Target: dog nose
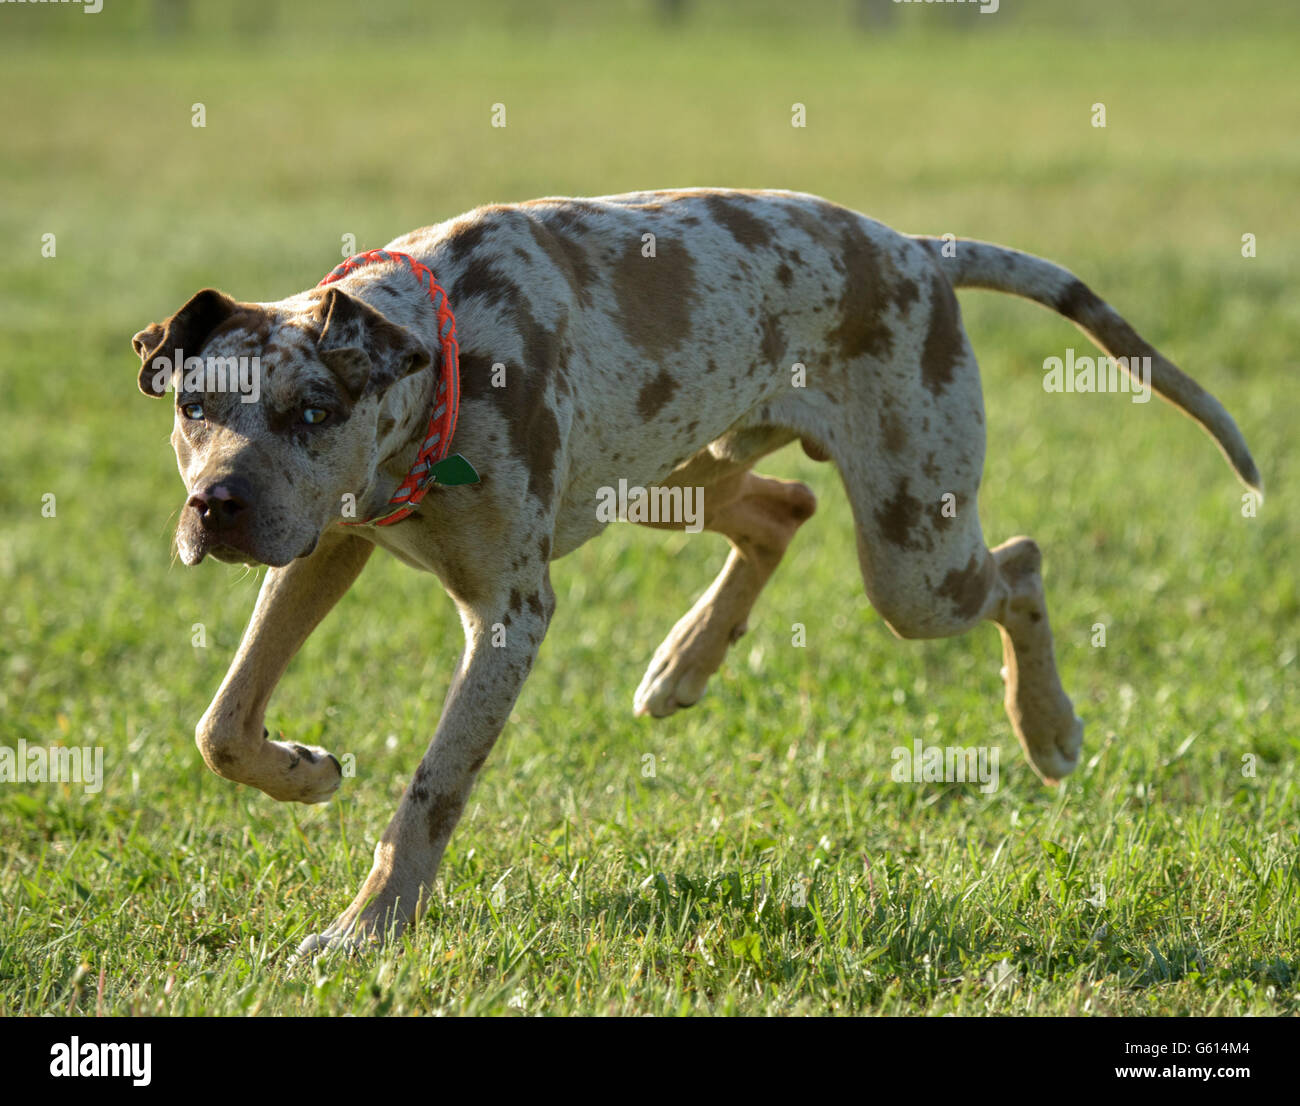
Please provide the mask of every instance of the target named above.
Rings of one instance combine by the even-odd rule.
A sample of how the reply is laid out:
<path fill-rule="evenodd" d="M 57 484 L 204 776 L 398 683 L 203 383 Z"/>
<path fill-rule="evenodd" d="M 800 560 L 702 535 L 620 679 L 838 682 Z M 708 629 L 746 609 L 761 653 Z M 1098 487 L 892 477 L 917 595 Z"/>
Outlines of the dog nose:
<path fill-rule="evenodd" d="M 234 527 L 249 508 L 252 492 L 242 480 L 229 479 L 194 494 L 188 499 L 187 506 L 196 509 L 202 525 L 208 531 L 222 531 Z"/>

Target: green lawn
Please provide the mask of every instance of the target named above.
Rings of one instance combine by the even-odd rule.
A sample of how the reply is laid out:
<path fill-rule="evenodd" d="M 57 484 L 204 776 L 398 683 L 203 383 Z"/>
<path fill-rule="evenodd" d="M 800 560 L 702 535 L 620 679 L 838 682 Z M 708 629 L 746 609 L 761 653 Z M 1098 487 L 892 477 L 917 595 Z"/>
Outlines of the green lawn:
<path fill-rule="evenodd" d="M 4 5 L 0 13 L 0 470 L 0 743 L 102 745 L 107 781 L 93 796 L 77 785 L 0 784 L 0 1013 L 779 1013 L 1294 1014 L 1300 1011 L 1296 516 L 1300 135 L 1294 72 L 1300 27 L 1272 10 L 1264 32 L 1068 33 L 1032 23 L 947 35 L 910 23 L 874 41 L 825 20 L 750 33 L 713 25 L 668 32 L 631 15 L 596 28 L 315 35 L 304 45 L 276 34 L 136 40 L 102 16 Z M 984 237 L 1047 255 L 1073 269 L 1229 407 L 1247 436 L 1270 493 L 1257 518 L 1242 518 L 1240 488 L 1207 437 L 1165 405 L 1043 393 L 1041 360 L 1087 343 L 1063 319 L 1009 298 L 962 292 L 962 309 L 984 371 L 990 444 L 981 511 L 990 544 L 1026 532 L 1041 543 L 1063 678 L 1088 726 L 1083 764 L 1056 791 L 1028 770 L 1002 712 L 996 630 L 930 643 L 895 641 L 862 595 L 848 510 L 833 472 L 788 449 L 762 468 L 809 481 L 822 500 L 702 704 L 661 723 L 632 718 L 631 695 L 657 643 L 722 565 L 723 541 L 618 527 L 553 567 L 560 608 L 539 662 L 448 851 L 428 921 L 385 953 L 290 970 L 287 954 L 349 902 L 432 728 L 460 645 L 459 620 L 436 580 L 379 557 L 292 664 L 267 718 L 271 729 L 356 757 L 357 776 L 325 807 L 283 806 L 206 771 L 191 736 L 242 632 L 261 574 L 208 562 L 195 571 L 172 562 L 169 543 L 182 492 L 168 443 L 170 410 L 138 395 L 129 336 L 209 283 L 252 301 L 305 289 L 337 262 L 346 233 L 363 249 L 483 202 L 699 184 L 795 188 L 825 195 L 908 231 Z M 1002 748 L 1000 788 L 893 782 L 891 749 L 924 743 Z M 35 13 L 107 28 L 5 37 L 6 22 Z M 507 105 L 508 127 L 488 125 L 493 103 Z M 790 126 L 791 103 L 807 106 L 807 128 Z"/>

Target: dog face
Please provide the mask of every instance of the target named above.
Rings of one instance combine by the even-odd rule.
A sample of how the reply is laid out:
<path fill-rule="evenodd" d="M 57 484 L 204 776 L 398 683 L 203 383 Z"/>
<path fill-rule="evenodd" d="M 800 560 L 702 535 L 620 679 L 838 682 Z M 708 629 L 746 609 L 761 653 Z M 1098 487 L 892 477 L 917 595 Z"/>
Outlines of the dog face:
<path fill-rule="evenodd" d="M 211 288 L 199 292 L 165 322 L 152 324 L 134 336 L 132 345 L 142 361 L 138 385 L 144 394 L 161 398 L 171 388 L 176 402 L 172 443 L 187 496 L 176 532 L 176 546 L 184 563 L 195 566 L 208 554 L 220 560 L 281 566 L 313 552 L 325 528 L 349 518 L 364 518 L 382 461 L 398 448 L 412 410 L 425 409 L 432 383 L 421 374 L 431 363 L 429 351 L 409 332 L 359 300 L 332 286 L 273 304 L 240 303 Z"/>

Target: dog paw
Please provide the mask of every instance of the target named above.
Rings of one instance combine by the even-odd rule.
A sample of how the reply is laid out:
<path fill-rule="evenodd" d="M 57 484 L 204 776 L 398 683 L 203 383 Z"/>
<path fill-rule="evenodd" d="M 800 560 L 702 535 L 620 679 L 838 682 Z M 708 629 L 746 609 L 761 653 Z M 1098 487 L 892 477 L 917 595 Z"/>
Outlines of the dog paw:
<path fill-rule="evenodd" d="M 342 781 L 342 766 L 336 757 L 323 748 L 288 742 L 268 742 L 286 751 L 288 757 L 283 762 L 283 776 L 279 794 L 273 794 L 276 798 L 313 804 L 327 801 L 338 789 Z"/>
<path fill-rule="evenodd" d="M 257 788 L 278 801 L 318 803 L 328 800 L 340 786 L 343 775 L 341 763 L 324 748 L 271 739 L 263 726 L 260 738 L 247 736 L 237 729 L 225 729 L 205 716 L 196 729 L 196 743 L 208 767 L 222 777 Z"/>
<path fill-rule="evenodd" d="M 311 934 L 301 942 L 289 961 L 289 966 L 293 967 L 303 962 L 327 955 L 355 956 L 369 945 L 378 944 L 375 939 L 348 926 L 337 931 L 332 927 L 320 933 Z"/>
<path fill-rule="evenodd" d="M 634 711 L 636 716 L 666 717 L 680 709 L 694 705 L 703 695 L 709 679 L 717 670 L 725 656 L 728 647 L 746 631 L 743 623 L 727 634 L 719 634 L 712 625 L 687 619 L 681 621 L 656 652 L 634 695 Z"/>
<path fill-rule="evenodd" d="M 1075 770 L 1080 758 L 1084 726 L 1083 721 L 1071 712 L 1071 717 L 1060 724 L 1054 733 L 1036 733 L 1032 740 L 1025 734 L 1021 740 L 1033 768 L 1046 784 L 1054 785 Z"/>
<path fill-rule="evenodd" d="M 653 663 L 643 678 L 634 695 L 634 714 L 638 717 L 651 716 L 657 718 L 667 717 L 678 710 L 694 705 L 703 694 L 710 674 L 697 671 L 683 672 L 672 666 L 660 668 Z"/>
<path fill-rule="evenodd" d="M 322 932 L 310 934 L 300 944 L 290 960 L 291 964 L 328 955 L 354 956 L 368 950 L 376 950 L 400 936 L 410 922 L 409 916 L 393 907 L 382 906 L 391 899 L 382 894 L 373 900 L 367 891 L 363 900 L 360 896 L 344 913 Z M 367 904 L 362 909 L 360 902 Z"/>

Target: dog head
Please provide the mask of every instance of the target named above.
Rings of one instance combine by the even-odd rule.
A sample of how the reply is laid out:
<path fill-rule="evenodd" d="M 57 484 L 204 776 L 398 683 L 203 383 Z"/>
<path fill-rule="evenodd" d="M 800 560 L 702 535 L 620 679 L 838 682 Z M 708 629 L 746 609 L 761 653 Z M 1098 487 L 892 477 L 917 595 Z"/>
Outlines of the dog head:
<path fill-rule="evenodd" d="M 313 552 L 325 528 L 350 517 L 363 518 L 384 461 L 392 458 L 426 418 L 432 388 L 430 352 L 411 332 L 335 286 L 271 304 L 241 303 L 214 289 L 201 290 L 168 319 L 137 332 L 131 342 L 141 361 L 139 388 L 146 395 L 158 397 L 174 391 L 176 416 L 171 438 L 187 496 L 175 537 L 179 555 L 187 565 L 199 564 L 208 553 L 222 561 L 282 566 Z"/>

